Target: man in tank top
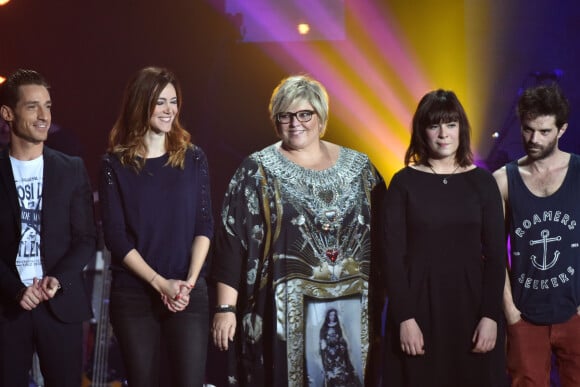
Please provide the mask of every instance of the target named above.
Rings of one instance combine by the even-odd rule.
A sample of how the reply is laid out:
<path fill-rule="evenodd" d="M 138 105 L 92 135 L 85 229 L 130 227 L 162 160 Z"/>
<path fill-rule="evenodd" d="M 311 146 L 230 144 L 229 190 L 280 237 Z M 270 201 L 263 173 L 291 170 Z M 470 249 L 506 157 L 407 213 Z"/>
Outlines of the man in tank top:
<path fill-rule="evenodd" d="M 10 146 L 0 152 L 0 386 L 27 386 L 34 351 L 38 354 L 46 386 L 77 387 L 81 384 L 82 362 L 82 322 L 91 316 L 90 304 L 83 282 L 82 270 L 94 255 L 96 246 L 96 230 L 93 216 L 92 195 L 86 170 L 81 158 L 68 156 L 44 146 L 51 121 L 51 101 L 47 83 L 35 70 L 18 70 L 7 78 L 0 88 L 0 115 L 10 128 Z"/>
<path fill-rule="evenodd" d="M 580 223 L 580 157 L 560 150 L 557 143 L 567 129 L 569 108 L 567 100 L 557 85 L 541 85 L 525 90 L 518 102 L 517 113 L 520 120 L 523 144 L 526 152 L 525 156 L 497 170 L 494 174 L 504 200 L 505 214 L 509 232 L 511 252 L 504 292 L 504 309 L 508 326 L 507 363 L 513 386 L 548 386 L 552 353 L 556 356 L 562 387 L 580 386 Z"/>

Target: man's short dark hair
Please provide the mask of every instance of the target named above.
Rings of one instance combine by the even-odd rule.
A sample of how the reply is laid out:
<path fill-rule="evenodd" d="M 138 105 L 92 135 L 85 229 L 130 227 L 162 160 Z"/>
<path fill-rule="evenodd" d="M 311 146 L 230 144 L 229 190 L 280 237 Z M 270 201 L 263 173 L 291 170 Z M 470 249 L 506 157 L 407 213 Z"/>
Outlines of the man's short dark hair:
<path fill-rule="evenodd" d="M 542 85 L 529 88 L 523 93 L 519 99 L 517 107 L 517 112 L 520 122 L 523 123 L 526 121 L 533 120 L 540 116 L 555 116 L 555 121 L 557 128 L 561 128 L 564 124 L 568 122 L 569 108 L 569 103 L 567 99 L 564 95 L 560 87 L 556 83 L 551 85 Z"/>
<path fill-rule="evenodd" d="M 6 81 L 0 86 L 0 106 L 5 105 L 13 109 L 15 108 L 19 98 L 19 87 L 27 85 L 38 85 L 46 87 L 48 90 L 49 86 L 44 77 L 34 70 L 18 69 L 7 77 Z"/>

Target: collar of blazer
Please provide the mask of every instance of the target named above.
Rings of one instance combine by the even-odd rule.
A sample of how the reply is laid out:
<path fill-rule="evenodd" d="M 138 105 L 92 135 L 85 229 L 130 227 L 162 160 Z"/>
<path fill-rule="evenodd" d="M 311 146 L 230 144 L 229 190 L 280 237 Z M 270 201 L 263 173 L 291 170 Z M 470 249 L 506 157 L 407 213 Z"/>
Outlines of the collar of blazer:
<path fill-rule="evenodd" d="M 0 151 L 0 189 L 4 189 L 10 204 L 10 208 L 19 226 L 21 221 L 20 207 L 10 160 L 8 148 Z M 43 150 L 44 164 L 43 189 L 43 206 L 46 202 L 47 188 L 50 190 L 54 167 L 53 169 L 51 166 L 54 160 L 55 152 L 53 149 L 44 146 Z"/>
<path fill-rule="evenodd" d="M 8 149 L 5 149 L 0 152 L 0 189 L 4 190 L 6 196 L 8 199 L 10 204 L 10 208 L 13 213 L 14 217 L 20 225 L 20 212 L 17 193 L 10 161 Z"/>

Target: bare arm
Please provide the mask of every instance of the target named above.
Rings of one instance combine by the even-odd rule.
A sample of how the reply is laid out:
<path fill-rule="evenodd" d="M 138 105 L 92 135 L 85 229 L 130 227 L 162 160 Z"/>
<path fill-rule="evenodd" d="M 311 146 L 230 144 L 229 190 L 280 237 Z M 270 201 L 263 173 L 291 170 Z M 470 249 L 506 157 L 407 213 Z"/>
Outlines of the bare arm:
<path fill-rule="evenodd" d="M 196 236 L 192 244 L 190 264 L 186 282 L 186 285 L 179 285 L 179 293 L 172 299 L 162 293 L 162 298 L 166 306 L 172 311 L 178 311 L 183 309 L 189 304 L 189 295 L 192 289 L 194 288 L 208 253 L 211 241 L 207 236 Z"/>
<path fill-rule="evenodd" d="M 190 286 L 186 281 L 171 279 L 166 279 L 160 275 L 147 263 L 136 249 L 131 249 L 123 259 L 124 265 L 128 267 L 131 271 L 148 283 L 161 294 L 169 309 L 173 311 L 183 310 L 187 305 L 189 298 L 180 296 L 181 288 Z"/>
<path fill-rule="evenodd" d="M 521 319 L 521 313 L 514 304 L 509 276 L 509 271 L 508 273 L 506 269 L 506 275 L 503 296 L 504 312 L 506 317 L 507 323 L 510 325 L 514 324 Z"/>
<path fill-rule="evenodd" d="M 187 279 L 187 283 L 193 288 L 194 287 L 202 267 L 206 259 L 209 250 L 210 244 L 210 239 L 204 236 L 195 236 L 192 246 L 191 261 Z"/>
<path fill-rule="evenodd" d="M 514 304 L 513 299 L 508 267 L 506 265 L 506 272 L 503 296 L 503 305 L 507 323 L 511 325 L 515 323 L 521 319 L 521 313 Z M 502 198 L 502 202 L 505 218 L 506 204 L 508 201 L 508 187 L 506 166 L 494 172 L 493 175 L 499 188 Z"/>

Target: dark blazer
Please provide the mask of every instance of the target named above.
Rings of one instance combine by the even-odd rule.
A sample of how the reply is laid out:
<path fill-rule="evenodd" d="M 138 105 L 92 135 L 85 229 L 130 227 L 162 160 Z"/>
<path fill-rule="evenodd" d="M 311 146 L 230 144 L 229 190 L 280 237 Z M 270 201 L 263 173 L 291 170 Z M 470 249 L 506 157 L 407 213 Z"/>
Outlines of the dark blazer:
<path fill-rule="evenodd" d="M 44 275 L 57 277 L 62 287 L 48 303 L 51 310 L 56 317 L 63 322 L 80 322 L 92 317 L 88 294 L 83 279 L 83 269 L 95 255 L 97 236 L 94 216 L 92 194 L 88 177 L 83 162 L 80 158 L 67 155 L 44 146 L 44 167 L 42 198 L 41 241 L 40 249 L 43 260 Z M 15 263 L 21 236 L 21 214 L 8 151 L 4 150 L 0 152 L 0 322 L 14 314 L 23 312 L 16 299 L 19 293 L 25 286 L 20 280 Z"/>

